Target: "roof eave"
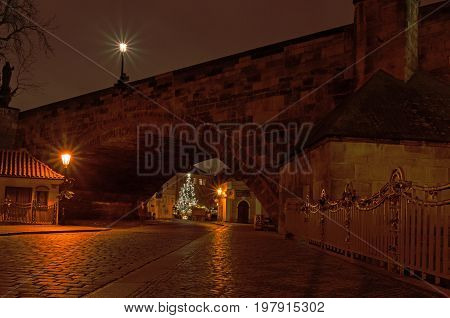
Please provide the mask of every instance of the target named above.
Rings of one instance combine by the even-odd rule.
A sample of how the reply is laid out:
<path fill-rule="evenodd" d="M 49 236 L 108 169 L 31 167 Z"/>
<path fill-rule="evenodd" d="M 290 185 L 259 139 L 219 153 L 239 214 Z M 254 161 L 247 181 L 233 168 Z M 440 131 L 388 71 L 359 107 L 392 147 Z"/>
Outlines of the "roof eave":
<path fill-rule="evenodd" d="M 14 178 L 23 179 L 40 180 L 57 181 L 64 181 L 64 177 L 58 178 L 54 178 L 36 177 L 20 176 L 12 175 L 0 175 L 0 178 Z"/>

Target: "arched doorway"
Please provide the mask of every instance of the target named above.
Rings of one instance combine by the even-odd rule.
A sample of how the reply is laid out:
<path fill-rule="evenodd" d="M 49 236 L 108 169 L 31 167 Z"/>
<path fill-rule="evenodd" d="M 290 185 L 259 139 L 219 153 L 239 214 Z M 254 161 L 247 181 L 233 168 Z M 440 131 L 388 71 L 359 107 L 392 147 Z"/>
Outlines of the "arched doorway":
<path fill-rule="evenodd" d="M 249 204 L 245 201 L 241 201 L 238 205 L 238 223 L 249 223 Z"/>

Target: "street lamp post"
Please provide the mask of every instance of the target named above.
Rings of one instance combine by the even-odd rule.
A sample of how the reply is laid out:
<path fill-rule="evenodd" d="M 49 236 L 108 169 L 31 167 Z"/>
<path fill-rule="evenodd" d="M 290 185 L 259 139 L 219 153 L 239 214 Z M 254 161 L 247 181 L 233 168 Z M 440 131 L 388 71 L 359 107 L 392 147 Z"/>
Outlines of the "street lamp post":
<path fill-rule="evenodd" d="M 118 47 L 121 55 L 121 70 L 120 77 L 118 83 L 119 84 L 123 84 L 129 80 L 129 78 L 124 71 L 124 56 L 127 51 L 128 46 L 127 45 L 126 43 L 122 42 L 120 42 Z"/>
<path fill-rule="evenodd" d="M 216 198 L 215 200 L 217 204 L 217 209 L 218 219 L 219 221 L 223 221 L 223 215 L 224 203 L 226 206 L 226 202 L 223 202 L 223 198 L 224 200 L 227 196 L 225 191 L 220 187 L 216 189 Z"/>
<path fill-rule="evenodd" d="M 71 185 L 71 181 L 68 177 L 68 167 L 70 163 L 71 159 L 71 154 L 66 152 L 66 153 L 61 154 L 61 159 L 64 169 L 64 182 L 62 186 L 62 188 L 60 200 L 66 198 L 68 198 L 72 195 L 69 193 L 69 189 Z M 65 209 L 63 205 L 60 216 L 59 221 L 58 223 L 64 225 Z"/>

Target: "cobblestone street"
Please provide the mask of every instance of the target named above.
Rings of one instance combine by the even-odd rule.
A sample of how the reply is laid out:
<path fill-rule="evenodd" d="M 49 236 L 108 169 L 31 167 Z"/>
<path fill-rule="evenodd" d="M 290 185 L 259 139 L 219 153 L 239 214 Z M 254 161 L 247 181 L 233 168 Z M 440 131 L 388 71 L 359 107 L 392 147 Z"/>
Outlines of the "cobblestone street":
<path fill-rule="evenodd" d="M 4 297 L 59 297 L 63 296 L 80 297 L 98 288 L 111 281 L 120 277 L 150 261 L 177 249 L 216 227 L 207 225 L 161 224 L 154 226 L 148 226 L 125 229 L 115 229 L 109 232 L 24 235 L 0 237 L 0 294 Z"/>
<path fill-rule="evenodd" d="M 113 289 L 118 278 L 126 279 L 128 273 L 139 268 L 147 273 L 135 290 L 125 296 L 144 297 L 431 297 L 436 295 L 429 292 L 312 249 L 294 241 L 286 240 L 274 233 L 256 232 L 249 226 L 239 225 L 223 226 L 179 222 L 94 233 L 47 234 L 0 237 L 1 254 L 0 265 L 0 290 L 3 297 L 63 296 L 80 297 L 93 292 L 94 297 L 103 295 L 95 293 L 101 287 Z M 171 257 L 173 251 L 185 251 L 185 256 L 180 258 Z"/>

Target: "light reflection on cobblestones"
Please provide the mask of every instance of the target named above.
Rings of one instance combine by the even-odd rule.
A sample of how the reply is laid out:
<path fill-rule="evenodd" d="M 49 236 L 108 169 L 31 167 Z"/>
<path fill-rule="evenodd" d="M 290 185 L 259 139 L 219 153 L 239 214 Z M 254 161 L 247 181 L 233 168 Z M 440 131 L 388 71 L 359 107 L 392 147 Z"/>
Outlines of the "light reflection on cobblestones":
<path fill-rule="evenodd" d="M 401 282 L 307 247 L 297 242 L 286 240 L 274 233 L 256 232 L 249 226 L 240 225 L 226 226 L 203 237 L 209 231 L 216 229 L 216 225 L 178 224 L 160 225 L 99 233 L 83 233 L 0 237 L 1 254 L 0 263 L 0 293 L 9 297 L 81 297 L 151 261 L 183 246 L 193 249 L 183 259 L 157 274 L 145 287 L 132 295 L 140 297 L 429 297 L 435 295 L 423 290 Z M 199 244 L 185 244 L 200 237 Z"/>
<path fill-rule="evenodd" d="M 235 225 L 209 235 L 203 246 L 186 259 L 171 273 L 166 275 L 164 281 L 154 285 L 150 284 L 145 291 L 135 296 L 144 297 L 430 297 L 434 294 L 401 282 L 307 247 L 297 242 L 286 240 L 274 233 L 256 232 L 249 226 Z"/>
<path fill-rule="evenodd" d="M 0 296 L 7 297 L 60 297 L 64 296 L 73 297 L 80 297 L 126 274 L 132 270 L 154 259 L 170 252 L 201 236 L 214 227 L 199 225 L 179 225 L 165 225 L 151 226 L 98 233 L 85 233 L 24 235 L 5 237 L 0 237 L 1 254 L 0 263 Z"/>

